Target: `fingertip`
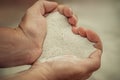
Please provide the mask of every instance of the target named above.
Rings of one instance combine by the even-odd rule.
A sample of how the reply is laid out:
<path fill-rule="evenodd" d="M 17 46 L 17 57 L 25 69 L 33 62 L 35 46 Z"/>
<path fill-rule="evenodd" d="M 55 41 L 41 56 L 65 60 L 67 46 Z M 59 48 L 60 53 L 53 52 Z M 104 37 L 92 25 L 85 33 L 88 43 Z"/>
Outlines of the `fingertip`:
<path fill-rule="evenodd" d="M 103 47 L 101 42 L 94 44 L 93 46 L 98 49 L 102 51 L 100 52 L 103 52 Z"/>
<path fill-rule="evenodd" d="M 71 25 L 75 26 L 77 24 L 77 20 L 75 16 L 74 15 L 68 19 L 68 21 Z"/>
<path fill-rule="evenodd" d="M 75 27 L 72 27 L 72 32 L 77 35 L 79 34 L 78 30 L 77 29 L 79 28 Z"/>
<path fill-rule="evenodd" d="M 83 37 L 84 37 L 88 36 L 86 34 L 86 30 L 88 29 L 81 27 L 79 27 L 79 35 Z"/>
<path fill-rule="evenodd" d="M 90 41 L 95 43 L 99 41 L 100 40 L 97 34 L 91 30 L 89 29 L 87 29 L 86 32 L 88 40 L 90 40 Z"/>
<path fill-rule="evenodd" d="M 99 49 L 97 49 L 97 50 L 90 54 L 89 58 L 93 59 L 97 61 L 97 59 L 100 61 L 102 53 L 103 52 Z"/>
<path fill-rule="evenodd" d="M 58 3 L 56 2 L 52 2 L 52 3 L 54 6 L 58 6 Z"/>
<path fill-rule="evenodd" d="M 57 6 L 59 4 L 56 2 L 52 1 L 48 1 L 44 0 L 43 2 L 47 4 L 52 4 Z M 40 1 L 41 0 L 39 0 L 39 1 Z"/>
<path fill-rule="evenodd" d="M 96 48 L 101 50 L 102 52 L 103 48 L 102 43 L 100 37 L 93 31 L 88 29 L 87 31 L 86 29 L 87 38 L 88 40 L 94 43 L 95 43 L 94 46 Z"/>
<path fill-rule="evenodd" d="M 99 49 L 97 49 L 96 52 L 97 55 L 101 57 L 102 53 L 103 52 Z"/>
<path fill-rule="evenodd" d="M 86 37 L 86 29 L 82 27 L 73 27 L 72 29 L 73 33 L 74 33 L 81 36 L 82 37 Z"/>
<path fill-rule="evenodd" d="M 88 56 L 89 60 L 88 58 L 89 62 L 89 66 L 91 66 L 91 68 L 88 68 L 93 71 L 94 71 L 99 69 L 101 64 L 101 57 L 102 53 L 101 50 L 97 49 L 97 50 L 90 54 L 89 58 Z"/>
<path fill-rule="evenodd" d="M 58 3 L 51 1 L 43 1 L 44 9 L 45 7 L 45 12 L 48 12 L 46 13 L 53 11 L 56 7 L 57 9 Z"/>
<path fill-rule="evenodd" d="M 63 5 L 59 5 L 58 7 L 58 11 L 63 15 L 67 17 L 71 17 L 73 14 L 72 9 L 67 6 Z"/>
<path fill-rule="evenodd" d="M 72 17 L 73 14 L 72 9 L 67 6 L 64 6 L 64 12 L 63 12 L 66 17 Z"/>

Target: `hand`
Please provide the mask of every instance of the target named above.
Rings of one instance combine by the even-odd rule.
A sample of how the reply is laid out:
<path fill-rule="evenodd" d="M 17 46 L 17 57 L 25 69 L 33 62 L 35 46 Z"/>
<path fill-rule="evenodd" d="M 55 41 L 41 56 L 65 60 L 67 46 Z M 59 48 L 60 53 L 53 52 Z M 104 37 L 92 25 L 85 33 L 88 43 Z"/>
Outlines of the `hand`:
<path fill-rule="evenodd" d="M 68 7 L 61 5 L 58 6 L 58 4 L 54 2 L 45 1 L 41 1 L 39 0 L 31 7 L 27 10 L 18 27 L 16 28 L 10 28 L 0 27 L 0 67 L 7 67 L 14 66 L 18 65 L 31 64 L 38 58 L 39 58 L 42 53 L 42 48 L 43 44 L 46 34 L 46 18 L 45 16 L 52 12 L 57 11 L 64 15 L 68 18 L 68 22 L 73 26 L 75 26 L 77 21 L 72 12 Z"/>
<path fill-rule="evenodd" d="M 16 76 L 8 77 L 3 78 L 5 79 L 0 78 L 2 80 L 85 80 L 89 78 L 92 74 L 95 71 L 100 68 L 101 59 L 102 51 L 102 43 L 100 39 L 96 33 L 92 31 L 81 27 L 82 28 L 77 28 L 73 27 L 73 31 L 74 33 L 82 36 L 83 37 L 85 37 L 89 40 L 95 43 L 94 47 L 98 49 L 92 53 L 91 53 L 89 57 L 84 59 L 80 59 L 76 57 L 71 55 L 67 56 L 60 56 L 56 58 L 52 58 L 52 59 L 45 62 L 41 63 L 38 61 L 36 61 L 30 69 L 15 75 Z"/>
<path fill-rule="evenodd" d="M 95 71 L 100 68 L 101 59 L 102 51 L 102 44 L 100 39 L 96 33 L 90 30 L 83 28 L 75 28 L 74 26 L 73 31 L 73 32 L 77 34 L 83 36 L 81 37 L 85 37 L 89 40 L 95 43 L 94 47 L 98 49 L 92 53 L 91 53 L 89 57 L 84 59 L 80 59 L 76 57 L 71 55 L 72 56 L 60 56 L 56 58 L 52 58 L 52 59 L 47 61 L 43 63 L 37 62 L 34 64 L 33 65 L 30 70 L 32 75 L 33 76 L 37 76 L 37 79 L 46 80 L 85 80 L 89 78 L 92 74 Z"/>

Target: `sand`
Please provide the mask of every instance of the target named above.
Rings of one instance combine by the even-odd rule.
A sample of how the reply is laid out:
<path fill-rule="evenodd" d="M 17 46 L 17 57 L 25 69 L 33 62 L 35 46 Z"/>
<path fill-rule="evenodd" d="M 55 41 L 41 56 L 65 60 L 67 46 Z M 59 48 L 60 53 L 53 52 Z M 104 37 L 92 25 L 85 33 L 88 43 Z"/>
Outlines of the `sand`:
<path fill-rule="evenodd" d="M 89 42 L 87 39 L 83 38 L 78 35 L 73 34 L 73 32 L 71 30 L 71 26 L 67 21 L 66 17 L 65 17 L 58 12 L 55 12 L 48 15 L 47 20 L 47 34 L 43 47 L 43 52 L 40 58 L 38 59 L 41 61 L 45 61 L 51 59 L 51 58 L 60 56 L 65 55 L 73 55 L 78 57 L 79 58 L 84 58 L 88 56 L 91 52 L 94 52 L 92 51 L 96 49 L 92 47 L 93 43 Z M 25 65 L 16 67 L 8 68 L 4 68 L 0 69 L 0 73 L 1 77 L 3 75 L 8 75 L 16 73 L 22 71 L 26 70 L 30 68 L 30 65 Z"/>

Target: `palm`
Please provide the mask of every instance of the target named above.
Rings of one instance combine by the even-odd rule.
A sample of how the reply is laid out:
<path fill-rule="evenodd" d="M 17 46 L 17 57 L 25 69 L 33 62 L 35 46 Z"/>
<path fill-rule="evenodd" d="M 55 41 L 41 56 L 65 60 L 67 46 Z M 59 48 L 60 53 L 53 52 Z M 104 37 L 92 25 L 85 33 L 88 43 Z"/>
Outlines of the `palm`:
<path fill-rule="evenodd" d="M 2 39 L 0 39 L 1 48 L 0 49 L 0 67 L 8 67 L 12 66 L 28 64 L 32 64 L 35 60 L 39 58 L 42 53 L 42 49 L 44 40 L 46 35 L 47 30 L 46 25 L 46 16 L 47 14 L 52 12 L 56 10 L 56 11 L 60 11 L 59 12 L 67 17 L 70 24 L 72 24 L 72 26 L 75 26 L 76 24 L 76 20 L 72 13 L 72 11 L 67 7 L 62 5 L 58 6 L 58 4 L 54 2 L 44 1 L 37 1 L 33 6 L 28 9 L 21 21 L 18 27 L 14 29 L 8 28 L 0 28 L 0 37 L 2 37 Z M 10 59 L 7 59 L 8 58 Z"/>
<path fill-rule="evenodd" d="M 81 60 L 77 58 L 76 58 L 73 56 L 63 56 L 63 58 L 62 56 L 60 60 L 60 58 L 55 60 L 55 61 L 50 62 L 49 64 L 51 65 L 51 70 L 52 68 L 54 72 L 56 77 L 58 78 L 56 79 L 63 80 L 79 80 L 86 79 L 93 73 L 91 72 L 86 70 L 86 68 L 85 68 L 87 65 L 85 61 L 86 60 Z"/>
<path fill-rule="evenodd" d="M 99 69 L 101 60 L 101 58 L 102 44 L 100 39 L 97 34 L 90 30 L 86 30 L 85 28 L 80 28 L 76 29 L 73 29 L 73 32 L 78 34 L 82 36 L 82 37 L 86 37 L 89 40 L 95 43 L 94 47 L 98 49 L 92 53 L 91 53 L 89 57 L 84 59 L 80 59 L 74 56 L 59 56 L 56 58 L 48 59 L 46 62 L 42 63 L 37 62 L 32 66 L 31 71 L 32 69 L 34 73 L 34 70 L 40 71 L 41 74 L 44 74 L 44 78 L 45 76 L 47 79 L 54 80 L 85 80 L 90 77 L 91 74 L 98 69 Z M 47 74 L 46 76 L 45 74 L 46 72 Z M 78 32 L 81 31 L 81 33 Z M 80 34 L 83 33 L 82 35 Z"/>

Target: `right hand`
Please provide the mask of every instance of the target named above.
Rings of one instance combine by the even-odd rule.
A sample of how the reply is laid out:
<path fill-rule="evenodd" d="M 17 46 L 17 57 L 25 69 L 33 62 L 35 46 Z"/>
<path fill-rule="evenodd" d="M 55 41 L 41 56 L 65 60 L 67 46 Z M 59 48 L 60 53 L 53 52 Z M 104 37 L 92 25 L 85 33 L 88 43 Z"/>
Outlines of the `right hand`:
<path fill-rule="evenodd" d="M 56 58 L 51 59 L 53 60 L 49 60 L 43 63 L 37 62 L 32 66 L 30 70 L 31 70 L 31 73 L 36 73 L 33 76 L 35 75 L 39 77 L 40 78 L 42 78 L 42 80 L 85 80 L 89 78 L 92 74 L 92 73 L 100 68 L 101 61 L 102 49 L 102 44 L 100 39 L 96 33 L 90 30 L 88 30 L 84 28 L 76 28 L 78 29 L 73 29 L 73 32 L 78 34 L 84 37 L 85 37 L 89 40 L 95 43 L 94 47 L 98 49 L 92 53 L 91 53 L 89 57 L 84 59 L 80 59 L 74 56 L 63 56 Z M 41 75 L 41 76 L 39 75 L 40 73 Z"/>

